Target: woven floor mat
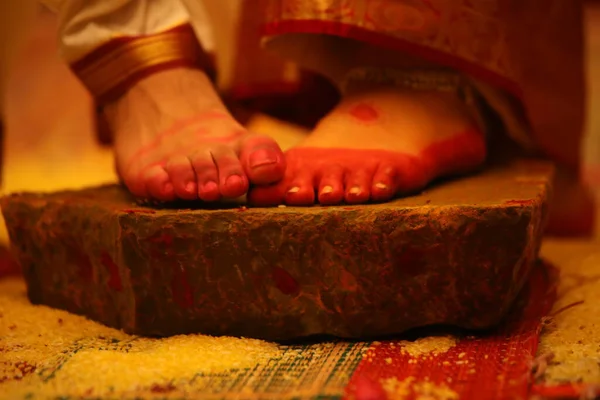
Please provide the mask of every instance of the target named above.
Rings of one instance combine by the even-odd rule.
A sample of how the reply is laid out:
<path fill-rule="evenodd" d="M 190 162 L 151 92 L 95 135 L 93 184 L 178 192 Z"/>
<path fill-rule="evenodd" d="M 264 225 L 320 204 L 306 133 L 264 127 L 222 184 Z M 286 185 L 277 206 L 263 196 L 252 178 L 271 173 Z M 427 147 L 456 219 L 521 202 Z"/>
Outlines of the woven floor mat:
<path fill-rule="evenodd" d="M 541 335 L 538 356 L 540 367 L 539 378 L 532 388 L 532 395 L 544 399 L 595 399 L 600 393 L 600 238 L 588 240 L 545 240 L 542 250 L 542 255 L 555 265 L 560 266 L 560 282 L 557 292 L 557 299 L 550 313 L 546 318 Z"/>
<path fill-rule="evenodd" d="M 542 318 L 547 315 L 553 303 L 557 270 L 540 262 L 522 293 L 513 312 L 500 330 L 475 336 L 442 331 L 376 342 L 331 342 L 284 346 L 255 340 L 188 335 L 164 339 L 150 339 L 131 336 L 65 312 L 31 304 L 27 301 L 24 284 L 18 277 L 0 280 L 0 398 L 15 399 L 62 398 L 102 398 L 147 399 L 170 398 L 203 399 L 319 399 L 350 398 L 359 400 L 374 399 L 526 399 L 531 389 L 530 371 L 537 350 Z"/>

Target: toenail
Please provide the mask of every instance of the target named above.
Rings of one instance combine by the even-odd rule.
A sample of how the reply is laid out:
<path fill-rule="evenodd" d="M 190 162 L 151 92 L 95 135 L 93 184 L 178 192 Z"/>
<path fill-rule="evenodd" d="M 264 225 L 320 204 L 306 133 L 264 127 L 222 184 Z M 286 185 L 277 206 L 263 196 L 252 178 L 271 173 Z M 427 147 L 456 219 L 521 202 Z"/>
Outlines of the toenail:
<path fill-rule="evenodd" d="M 382 189 L 383 190 L 387 189 L 387 185 L 383 183 L 377 183 L 376 185 L 375 183 L 375 187 L 378 189 Z"/>
<path fill-rule="evenodd" d="M 196 189 L 196 183 L 194 182 L 188 182 L 185 186 L 185 191 L 188 193 L 194 193 Z"/>
<path fill-rule="evenodd" d="M 202 191 L 205 192 L 211 192 L 217 190 L 218 190 L 218 186 L 216 182 L 210 181 L 209 181 L 202 186 Z"/>
<path fill-rule="evenodd" d="M 288 193 L 295 193 L 299 192 L 300 188 L 298 187 L 295 187 L 291 188 L 289 191 L 288 189 Z"/>
<path fill-rule="evenodd" d="M 333 190 L 332 186 L 327 186 L 323 187 L 323 188 L 321 192 L 323 194 L 328 194 L 332 192 L 333 192 Z"/>
<path fill-rule="evenodd" d="M 243 181 L 241 176 L 237 175 L 232 175 L 228 177 L 225 183 L 226 186 L 231 187 L 238 187 L 243 185 Z"/>
<path fill-rule="evenodd" d="M 358 187 L 354 187 L 350 189 L 349 193 L 352 194 L 357 194 L 361 193 L 361 189 Z"/>
<path fill-rule="evenodd" d="M 261 149 L 257 150 L 250 154 L 249 159 L 249 164 L 251 168 L 256 168 L 268 165 L 276 164 L 278 161 L 277 153 L 270 149 Z"/>

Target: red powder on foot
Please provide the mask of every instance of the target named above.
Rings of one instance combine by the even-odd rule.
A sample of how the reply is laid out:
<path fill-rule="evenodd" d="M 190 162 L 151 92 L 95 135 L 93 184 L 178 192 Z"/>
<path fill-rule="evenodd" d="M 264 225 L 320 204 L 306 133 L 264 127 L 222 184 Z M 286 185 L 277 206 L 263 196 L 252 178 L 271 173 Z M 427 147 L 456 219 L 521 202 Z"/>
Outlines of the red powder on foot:
<path fill-rule="evenodd" d="M 377 111 L 372 107 L 366 104 L 362 103 L 352 108 L 349 113 L 355 118 L 363 122 L 372 122 L 378 119 L 379 115 Z"/>
<path fill-rule="evenodd" d="M 396 193 L 409 193 L 425 186 L 431 179 L 441 176 L 466 172 L 479 165 L 485 160 L 486 150 L 482 135 L 475 131 L 467 131 L 430 145 L 416 155 L 394 151 L 370 149 L 326 148 L 302 147 L 290 149 L 286 153 L 288 169 L 285 178 L 275 185 L 256 187 L 251 190 L 248 197 L 251 204 L 262 206 L 285 204 L 298 206 L 314 204 L 314 191 L 324 185 L 317 181 L 327 178 L 326 184 L 331 187 L 331 193 L 346 191 L 345 199 L 340 199 L 338 203 L 362 204 L 369 200 L 378 201 L 389 201 Z M 358 188 L 358 192 L 365 196 L 357 201 L 349 194 L 352 187 Z M 337 168 L 341 168 L 347 176 L 343 179 L 343 174 L 331 174 Z M 297 187 L 296 191 L 290 192 L 292 187 Z M 377 184 L 384 186 L 378 188 Z"/>

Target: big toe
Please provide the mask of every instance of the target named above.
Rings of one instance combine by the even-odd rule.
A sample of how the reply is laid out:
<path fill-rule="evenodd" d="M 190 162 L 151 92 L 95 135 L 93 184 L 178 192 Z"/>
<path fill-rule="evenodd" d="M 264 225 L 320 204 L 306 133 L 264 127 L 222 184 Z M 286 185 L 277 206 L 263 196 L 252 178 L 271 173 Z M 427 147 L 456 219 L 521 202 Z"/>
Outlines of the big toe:
<path fill-rule="evenodd" d="M 279 181 L 284 177 L 286 166 L 285 158 L 278 144 L 271 137 L 260 135 L 249 135 L 243 142 L 241 146 L 240 160 L 250 182 L 256 185 L 267 185 L 275 183 Z"/>

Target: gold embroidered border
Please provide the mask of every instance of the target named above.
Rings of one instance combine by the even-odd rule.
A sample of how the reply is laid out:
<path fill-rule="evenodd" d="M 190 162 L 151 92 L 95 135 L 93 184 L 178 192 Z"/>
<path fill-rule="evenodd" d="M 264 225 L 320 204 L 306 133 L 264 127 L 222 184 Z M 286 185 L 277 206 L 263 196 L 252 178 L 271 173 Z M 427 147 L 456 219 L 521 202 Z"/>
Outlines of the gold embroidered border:
<path fill-rule="evenodd" d="M 135 37 L 119 37 L 95 50 L 82 59 L 72 64 L 71 68 L 92 94 L 99 105 L 117 97 L 142 78 L 153 72 L 176 66 L 192 66 L 210 68 L 208 58 L 204 54 L 191 27 L 187 25 L 177 27 L 168 31 L 152 35 Z"/>
<path fill-rule="evenodd" d="M 441 91 L 462 92 L 469 82 L 461 74 L 447 69 L 427 69 L 423 68 L 417 69 L 400 69 L 378 68 L 369 68 L 365 67 L 352 69 L 346 76 L 342 84 L 342 91 L 345 91 L 346 87 L 358 82 L 365 82 L 396 86 L 417 90 L 434 90 Z"/>

